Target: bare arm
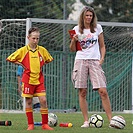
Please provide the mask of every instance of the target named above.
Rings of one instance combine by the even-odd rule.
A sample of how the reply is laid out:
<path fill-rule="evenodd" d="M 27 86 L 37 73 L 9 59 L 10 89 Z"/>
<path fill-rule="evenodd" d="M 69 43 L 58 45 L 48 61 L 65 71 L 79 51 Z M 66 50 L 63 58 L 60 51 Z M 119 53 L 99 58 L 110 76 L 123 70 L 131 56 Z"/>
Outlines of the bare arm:
<path fill-rule="evenodd" d="M 99 63 L 100 62 L 101 65 L 104 61 L 106 50 L 105 46 L 103 33 L 102 32 L 99 36 L 99 43 L 101 56 Z"/>
<path fill-rule="evenodd" d="M 18 65 L 23 65 L 19 62 L 13 62 Z"/>
<path fill-rule="evenodd" d="M 70 47 L 71 52 L 76 52 L 76 43 L 78 40 L 78 35 L 75 34 L 71 40 Z"/>
<path fill-rule="evenodd" d="M 14 62 L 15 64 L 20 65 L 25 69 L 27 69 L 24 65 L 19 62 Z"/>

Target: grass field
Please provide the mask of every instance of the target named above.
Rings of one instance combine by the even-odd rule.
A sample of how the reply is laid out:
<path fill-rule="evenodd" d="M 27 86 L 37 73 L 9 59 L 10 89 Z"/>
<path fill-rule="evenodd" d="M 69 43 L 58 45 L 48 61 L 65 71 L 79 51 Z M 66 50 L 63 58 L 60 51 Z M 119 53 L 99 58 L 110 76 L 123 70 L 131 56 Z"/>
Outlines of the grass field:
<path fill-rule="evenodd" d="M 133 133 L 133 127 L 132 122 L 133 118 L 133 114 L 118 114 L 121 115 L 125 118 L 126 122 L 126 126 L 125 128 L 120 130 L 121 129 L 113 129 L 108 127 L 109 124 L 106 116 L 105 113 L 100 113 L 100 114 L 104 119 L 104 124 L 102 128 L 83 128 L 79 127 L 83 124 L 83 118 L 81 114 L 82 113 L 55 113 L 58 117 L 58 124 L 55 128 L 54 126 L 54 130 L 52 131 L 41 130 L 41 126 L 35 126 L 35 129 L 31 131 L 27 131 L 27 126 L 26 117 L 24 113 L 19 114 L 9 113 L 0 113 L 0 120 L 11 120 L 12 122 L 12 126 L 0 126 L 0 133 L 29 133 L 27 132 L 36 133 L 44 133 L 42 132 L 48 133 L 52 132 L 53 133 Z M 59 127 L 59 123 L 61 123 L 62 122 L 69 122 L 73 123 L 73 127 L 69 128 L 65 127 Z M 40 113 L 34 113 L 34 118 L 35 122 L 40 122 L 41 118 Z M 119 115 L 117 114 L 113 114 L 113 116 L 115 115 Z"/>

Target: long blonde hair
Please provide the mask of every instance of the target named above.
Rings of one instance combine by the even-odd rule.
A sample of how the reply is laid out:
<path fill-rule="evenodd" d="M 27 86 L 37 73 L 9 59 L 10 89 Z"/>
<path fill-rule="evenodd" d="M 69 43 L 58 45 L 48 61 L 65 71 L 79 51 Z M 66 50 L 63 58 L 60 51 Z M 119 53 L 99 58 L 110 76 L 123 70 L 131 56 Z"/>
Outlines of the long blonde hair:
<path fill-rule="evenodd" d="M 88 11 L 92 12 L 93 16 L 92 20 L 90 24 L 90 30 L 93 34 L 95 31 L 95 29 L 97 25 L 97 17 L 95 13 L 93 8 L 91 7 L 86 6 L 86 7 L 83 8 L 80 15 L 79 20 L 79 31 L 82 35 L 83 33 L 83 31 L 85 27 L 84 22 L 84 18 L 86 14 L 87 10 Z"/>

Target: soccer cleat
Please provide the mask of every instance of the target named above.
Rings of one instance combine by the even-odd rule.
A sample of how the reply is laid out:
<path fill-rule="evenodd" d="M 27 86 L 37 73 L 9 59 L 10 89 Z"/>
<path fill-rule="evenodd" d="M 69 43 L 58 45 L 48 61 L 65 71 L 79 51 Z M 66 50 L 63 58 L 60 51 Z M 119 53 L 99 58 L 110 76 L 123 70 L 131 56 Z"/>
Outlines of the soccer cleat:
<path fill-rule="evenodd" d="M 49 124 L 44 124 L 43 126 L 42 124 L 42 130 L 55 130 L 48 125 Z"/>
<path fill-rule="evenodd" d="M 34 124 L 29 124 L 27 130 L 34 130 Z"/>
<path fill-rule="evenodd" d="M 83 125 L 80 127 L 87 128 L 89 127 L 89 122 L 87 121 L 85 121 Z"/>

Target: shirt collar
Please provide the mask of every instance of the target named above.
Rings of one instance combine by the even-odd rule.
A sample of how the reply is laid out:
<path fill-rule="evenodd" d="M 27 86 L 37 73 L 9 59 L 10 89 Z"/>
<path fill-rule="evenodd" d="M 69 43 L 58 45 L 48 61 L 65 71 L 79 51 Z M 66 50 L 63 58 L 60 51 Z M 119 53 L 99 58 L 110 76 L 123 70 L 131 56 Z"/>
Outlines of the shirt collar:
<path fill-rule="evenodd" d="M 34 52 L 39 49 L 39 48 L 38 44 L 35 50 L 33 50 L 31 49 L 29 45 L 27 45 L 27 49 L 30 51 Z"/>

